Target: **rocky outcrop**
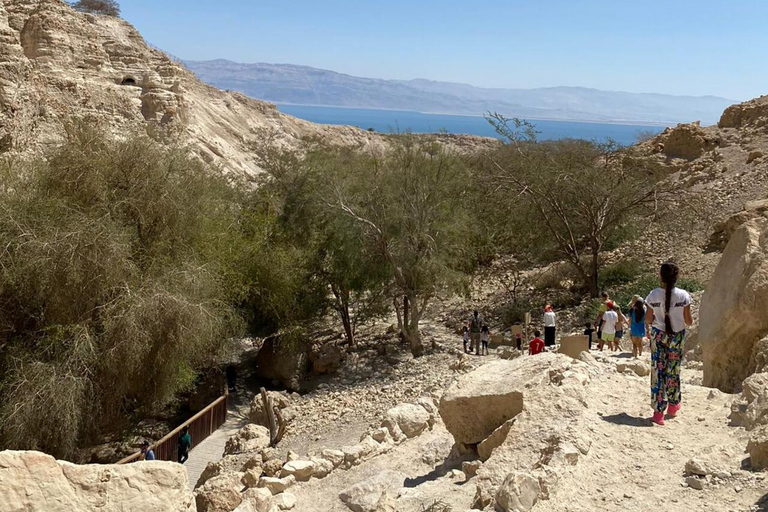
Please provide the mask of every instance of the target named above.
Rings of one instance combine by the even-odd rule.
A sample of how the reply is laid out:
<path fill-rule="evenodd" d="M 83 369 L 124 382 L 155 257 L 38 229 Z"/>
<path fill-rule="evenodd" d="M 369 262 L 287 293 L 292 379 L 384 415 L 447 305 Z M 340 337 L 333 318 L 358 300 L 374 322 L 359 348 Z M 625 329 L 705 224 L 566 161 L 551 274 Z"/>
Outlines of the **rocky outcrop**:
<path fill-rule="evenodd" d="M 732 392 L 739 389 L 743 380 L 755 371 L 756 365 L 753 349 L 757 342 L 768 334 L 768 315 L 764 314 L 768 303 L 768 260 L 765 255 L 768 248 L 768 219 L 761 218 L 748 221 L 736 230 L 727 246 L 703 297 L 700 310 L 699 341 L 703 357 L 704 385 L 718 388 L 723 391 Z"/>
<path fill-rule="evenodd" d="M 64 139 L 63 121 L 68 117 L 84 118 L 119 136 L 131 130 L 146 130 L 165 133 L 170 138 L 186 144 L 203 160 L 220 165 L 226 170 L 237 175 L 252 175 L 261 171 L 252 147 L 268 141 L 275 147 L 298 147 L 303 136 L 320 137 L 332 143 L 355 146 L 381 145 L 382 136 L 350 127 L 319 126 L 281 114 L 274 105 L 248 98 L 242 94 L 222 91 L 202 83 L 182 64 L 148 45 L 134 27 L 120 18 L 80 13 L 61 0 L 5 0 L 0 7 L 0 151 L 40 152 Z"/>
<path fill-rule="evenodd" d="M 515 374 L 520 368 L 519 360 L 525 366 L 537 364 L 532 357 L 510 361 L 502 360 L 493 362 L 461 377 L 445 392 L 440 401 L 439 412 L 448 430 L 453 436 L 456 442 L 467 445 L 479 443 L 489 436 L 497 428 L 521 412 L 523 408 L 523 389 Z"/>
<path fill-rule="evenodd" d="M 660 135 L 655 139 L 662 145 L 661 150 L 664 155 L 671 158 L 680 158 L 688 160 L 692 160 L 702 156 L 705 152 L 710 151 L 716 147 L 716 141 L 710 138 L 706 132 L 700 127 L 699 123 L 693 123 L 689 124 L 679 124 L 673 128 L 668 128 Z"/>
<path fill-rule="evenodd" d="M 718 127 L 726 128 L 760 127 L 768 124 L 768 94 L 742 103 L 733 105 L 725 109 L 718 123 Z"/>
<path fill-rule="evenodd" d="M 276 335 L 265 340 L 256 358 L 256 372 L 260 377 L 274 382 L 291 390 L 298 391 L 307 375 L 310 367 L 309 357 L 310 349 L 309 343 L 302 339 L 287 339 Z"/>
<path fill-rule="evenodd" d="M 228 455 L 246 452 L 260 452 L 270 446 L 270 434 L 268 429 L 260 425 L 248 424 L 240 429 L 237 433 L 228 439 L 225 447 L 224 454 Z"/>
<path fill-rule="evenodd" d="M 395 471 L 388 470 L 382 472 L 377 475 L 343 490 L 338 496 L 347 506 L 353 512 L 376 512 L 381 510 L 382 501 L 384 502 L 402 486 L 405 480 L 405 475 Z"/>
<path fill-rule="evenodd" d="M 189 489 L 186 468 L 176 463 L 155 461 L 121 465 L 78 465 L 56 460 L 51 456 L 37 452 L 3 451 L 0 455 L 0 509 L 4 512 L 123 512 L 127 510 L 135 510 L 179 512 L 194 512 L 196 508 L 195 501 Z"/>
<path fill-rule="evenodd" d="M 768 217 L 768 200 L 748 201 L 743 210 L 723 221 L 716 223 L 713 228 L 713 231 L 705 248 L 708 251 L 723 251 L 727 245 L 734 232 L 742 225 L 750 220 L 763 217 Z"/>

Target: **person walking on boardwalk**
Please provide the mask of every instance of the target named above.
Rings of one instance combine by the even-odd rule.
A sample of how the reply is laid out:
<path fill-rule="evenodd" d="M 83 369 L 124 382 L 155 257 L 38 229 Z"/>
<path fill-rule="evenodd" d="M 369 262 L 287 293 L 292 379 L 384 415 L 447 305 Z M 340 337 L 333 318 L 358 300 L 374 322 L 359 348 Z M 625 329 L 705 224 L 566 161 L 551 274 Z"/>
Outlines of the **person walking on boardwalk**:
<path fill-rule="evenodd" d="M 189 457 L 189 450 L 191 449 L 191 445 L 192 441 L 189 432 L 189 427 L 185 426 L 182 430 L 178 439 L 178 463 L 183 464 Z"/>
<path fill-rule="evenodd" d="M 664 425 L 664 413 L 666 409 L 667 418 L 675 418 L 681 407 L 680 375 L 686 328 L 692 324 L 691 299 L 689 292 L 676 287 L 679 271 L 677 264 L 669 260 L 660 267 L 660 278 L 662 286 L 651 291 L 645 301 L 647 305 L 646 322 L 651 325 L 651 337 L 654 343 L 652 354 L 651 383 L 651 400 L 654 411 L 652 422 L 658 425 Z"/>
<path fill-rule="evenodd" d="M 483 321 L 479 314 L 476 309 L 469 321 L 469 325 L 471 344 L 474 349 L 475 355 L 480 355 L 481 329 L 482 329 Z"/>
<path fill-rule="evenodd" d="M 544 336 L 545 346 L 550 347 L 555 345 L 556 325 L 556 316 L 551 305 L 549 304 L 545 306 L 543 318 L 544 330 Z"/>
<path fill-rule="evenodd" d="M 153 450 L 149 442 L 145 440 L 143 443 L 141 448 L 142 460 L 151 461 L 155 460 L 155 455 Z"/>

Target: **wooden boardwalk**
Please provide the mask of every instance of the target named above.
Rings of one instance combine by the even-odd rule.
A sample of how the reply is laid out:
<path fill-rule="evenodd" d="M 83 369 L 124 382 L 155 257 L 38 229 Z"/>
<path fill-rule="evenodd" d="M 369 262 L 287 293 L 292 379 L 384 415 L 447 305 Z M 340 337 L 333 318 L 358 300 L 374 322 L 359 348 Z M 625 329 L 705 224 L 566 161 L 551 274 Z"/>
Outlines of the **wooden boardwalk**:
<path fill-rule="evenodd" d="M 194 489 L 196 483 L 208 463 L 220 460 L 223 456 L 224 448 L 227 440 L 241 428 L 248 423 L 247 417 L 243 415 L 237 407 L 233 406 L 229 410 L 227 419 L 223 425 L 201 443 L 193 448 L 189 453 L 189 458 L 184 464 L 188 473 L 190 489 Z"/>

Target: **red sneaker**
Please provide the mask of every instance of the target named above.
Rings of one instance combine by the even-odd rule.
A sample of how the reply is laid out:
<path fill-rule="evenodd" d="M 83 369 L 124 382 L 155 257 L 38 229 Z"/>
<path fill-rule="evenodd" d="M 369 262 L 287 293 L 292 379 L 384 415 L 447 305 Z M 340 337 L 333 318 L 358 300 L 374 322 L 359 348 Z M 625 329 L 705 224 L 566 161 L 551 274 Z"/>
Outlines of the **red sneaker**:
<path fill-rule="evenodd" d="M 675 418 L 681 407 L 681 404 L 678 404 L 674 405 L 669 405 L 667 409 L 667 417 L 670 418 Z"/>
<path fill-rule="evenodd" d="M 658 425 L 663 426 L 664 424 L 664 416 L 662 412 L 654 412 L 653 416 L 651 420 L 654 423 Z"/>

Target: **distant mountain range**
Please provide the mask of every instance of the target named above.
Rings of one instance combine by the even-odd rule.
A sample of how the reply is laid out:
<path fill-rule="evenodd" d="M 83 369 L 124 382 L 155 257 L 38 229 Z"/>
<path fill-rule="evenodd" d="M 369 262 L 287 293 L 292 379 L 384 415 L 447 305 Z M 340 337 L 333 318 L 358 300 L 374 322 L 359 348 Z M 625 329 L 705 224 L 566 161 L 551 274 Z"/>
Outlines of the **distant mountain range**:
<path fill-rule="evenodd" d="M 724 109 L 737 101 L 714 96 L 680 96 L 661 94 L 606 91 L 581 87 L 555 87 L 528 89 L 502 89 L 482 88 L 464 84 L 417 79 L 405 81 L 364 78 L 306 66 L 261 63 L 245 64 L 219 59 L 207 61 L 184 61 L 185 65 L 202 80 L 219 88 L 238 91 L 252 97 L 276 103 L 376 109 L 390 109 L 433 113 L 481 115 L 489 111 L 522 118 L 612 122 L 623 123 L 651 123 L 670 124 L 699 120 L 704 124 L 715 124 Z"/>

